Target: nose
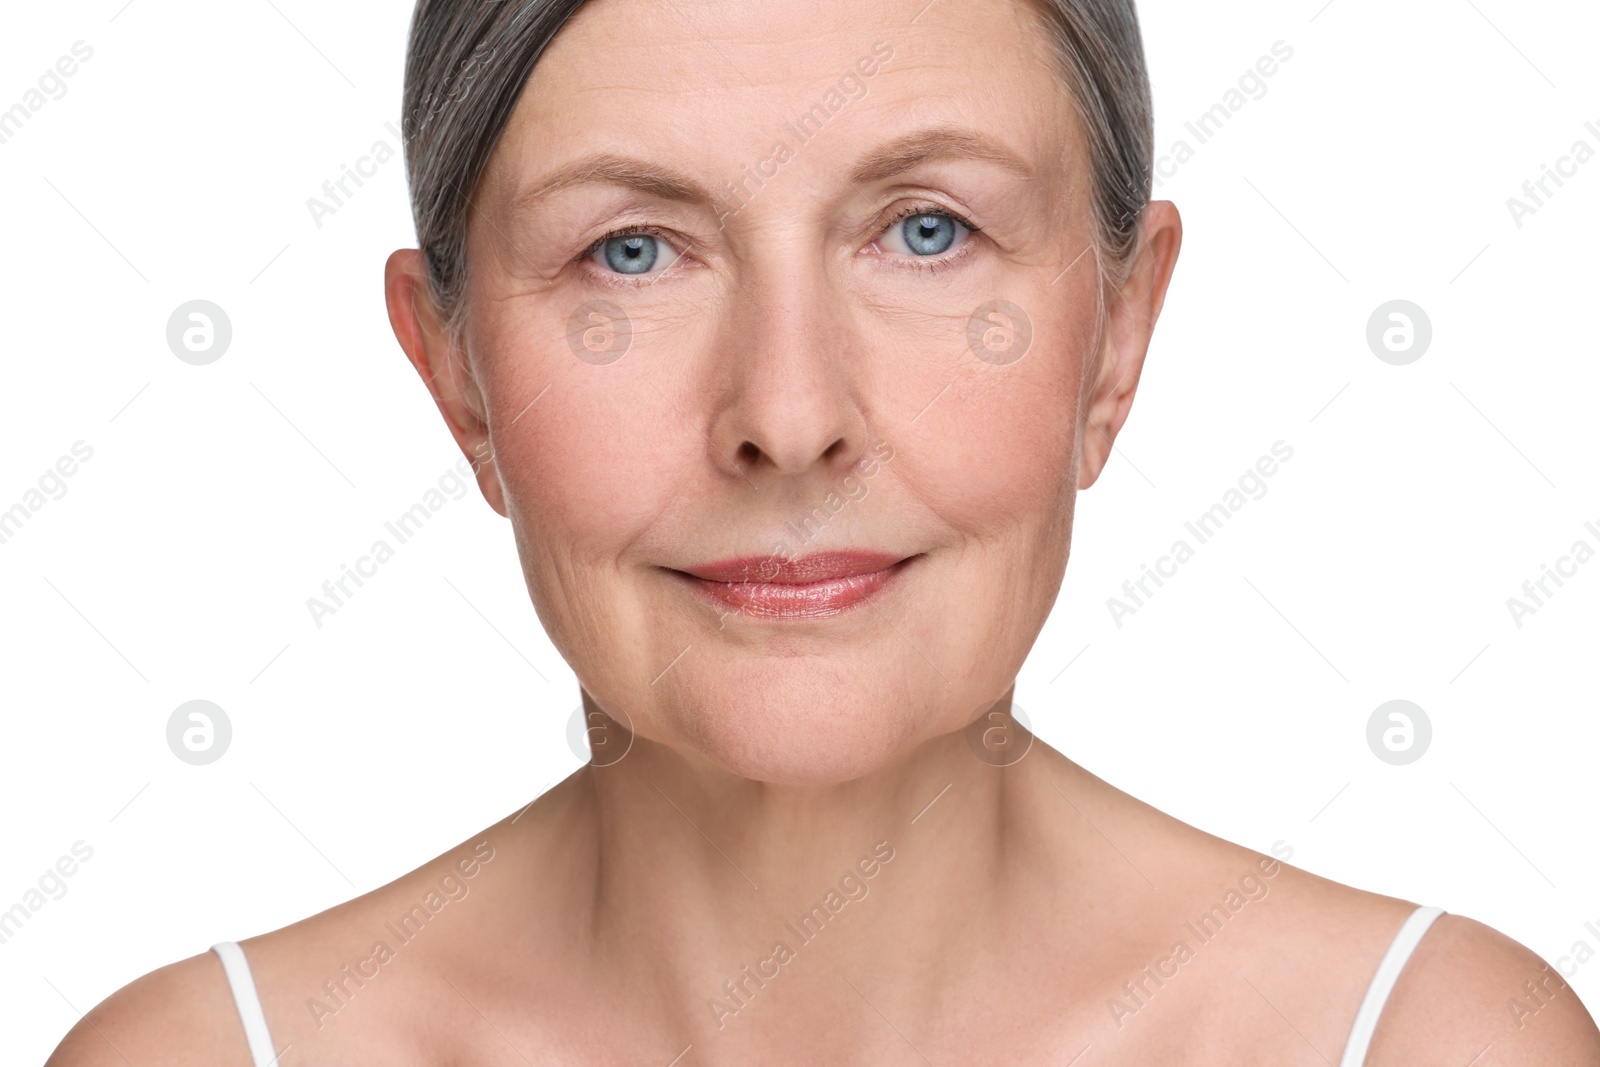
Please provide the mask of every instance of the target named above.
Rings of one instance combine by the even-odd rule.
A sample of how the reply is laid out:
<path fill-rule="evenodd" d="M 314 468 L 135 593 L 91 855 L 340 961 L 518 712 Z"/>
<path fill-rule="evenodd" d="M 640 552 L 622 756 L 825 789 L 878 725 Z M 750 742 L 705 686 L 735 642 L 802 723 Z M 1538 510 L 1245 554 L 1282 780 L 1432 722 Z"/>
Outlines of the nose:
<path fill-rule="evenodd" d="M 808 274 L 795 269 L 793 258 L 785 266 L 746 280 L 751 283 L 729 297 L 732 310 L 717 333 L 716 352 L 710 372 L 716 380 L 708 393 L 717 399 L 709 438 L 722 459 L 748 478 L 763 470 L 794 476 L 815 469 L 842 472 L 862 456 L 868 445 L 867 407 L 859 391 L 868 383 L 858 339 L 853 338 L 840 297 L 818 270 Z"/>

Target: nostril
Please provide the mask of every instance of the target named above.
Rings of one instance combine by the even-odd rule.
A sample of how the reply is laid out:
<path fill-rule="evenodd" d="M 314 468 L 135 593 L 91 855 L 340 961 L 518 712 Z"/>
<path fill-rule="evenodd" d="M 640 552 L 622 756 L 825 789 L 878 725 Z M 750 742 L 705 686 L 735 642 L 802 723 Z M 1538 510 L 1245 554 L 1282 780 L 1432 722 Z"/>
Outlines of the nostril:
<path fill-rule="evenodd" d="M 738 459 L 743 463 L 752 464 L 756 462 L 761 456 L 761 450 L 750 441 L 745 441 L 739 447 L 736 454 Z"/>

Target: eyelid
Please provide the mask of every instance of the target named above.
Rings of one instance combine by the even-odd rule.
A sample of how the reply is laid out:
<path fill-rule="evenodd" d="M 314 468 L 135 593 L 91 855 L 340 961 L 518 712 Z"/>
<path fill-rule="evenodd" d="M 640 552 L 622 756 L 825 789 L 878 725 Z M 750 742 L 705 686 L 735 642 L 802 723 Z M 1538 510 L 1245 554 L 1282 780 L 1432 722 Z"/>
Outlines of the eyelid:
<path fill-rule="evenodd" d="M 876 231 L 879 237 L 895 224 L 919 215 L 943 215 L 953 218 L 973 233 L 981 232 L 981 228 L 960 212 L 931 201 L 924 201 L 900 210 Z"/>
<path fill-rule="evenodd" d="M 680 251 L 675 235 L 657 226 L 646 224 L 617 226 L 593 240 L 573 261 L 581 268 L 586 263 L 590 264 L 603 283 L 625 287 L 641 287 L 651 285 L 670 272 L 687 256 L 688 241 Z M 902 207 L 875 229 L 871 243 L 875 245 L 895 225 L 917 215 L 943 215 L 956 221 L 968 230 L 967 238 L 953 250 L 934 256 L 908 256 L 902 253 L 879 252 L 896 261 L 896 266 L 922 270 L 938 270 L 964 259 L 969 252 L 972 236 L 983 230 L 962 212 L 934 201 L 925 199 Z M 595 257 L 606 243 L 615 237 L 647 235 L 663 242 L 672 252 L 671 260 L 660 270 L 641 275 L 627 275 L 605 269 L 594 263 Z"/>
<path fill-rule="evenodd" d="M 604 234 L 589 244 L 577 257 L 580 261 L 593 257 L 607 241 L 620 237 L 642 235 L 652 236 L 666 243 L 677 252 L 676 246 L 667 232 L 655 226 L 643 224 L 618 227 Z"/>
<path fill-rule="evenodd" d="M 642 287 L 651 285 L 678 266 L 687 254 L 687 246 L 692 242 L 685 242 L 685 250 L 679 249 L 674 235 L 658 227 L 646 223 L 618 227 L 601 236 L 587 246 L 573 261 L 581 270 L 587 263 L 604 284 L 618 285 L 624 287 Z M 607 242 L 615 238 L 641 235 L 650 236 L 662 242 L 672 253 L 668 263 L 659 270 L 640 275 L 628 275 L 606 269 L 593 262 L 596 255 Z"/>
<path fill-rule="evenodd" d="M 926 271 L 937 271 L 952 267 L 965 260 L 972 254 L 974 243 L 972 238 L 983 231 L 961 212 L 929 200 L 924 200 L 898 210 L 895 216 L 886 223 L 877 228 L 869 246 L 879 249 L 874 258 L 893 268 Z M 882 249 L 878 244 L 894 227 L 905 220 L 920 215 L 942 215 L 957 221 L 969 231 L 965 239 L 952 249 L 934 256 L 916 256 Z"/>

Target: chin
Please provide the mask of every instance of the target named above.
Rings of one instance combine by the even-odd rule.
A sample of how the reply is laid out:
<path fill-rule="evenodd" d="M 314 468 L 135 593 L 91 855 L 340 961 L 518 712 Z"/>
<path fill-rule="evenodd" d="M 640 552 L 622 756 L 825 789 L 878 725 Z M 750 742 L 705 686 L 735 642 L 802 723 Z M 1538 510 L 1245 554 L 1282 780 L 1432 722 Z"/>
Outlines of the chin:
<path fill-rule="evenodd" d="M 789 785 L 826 785 L 849 781 L 874 773 L 922 741 L 929 728 L 914 709 L 934 707 L 929 701 L 910 701 L 904 693 L 881 691 L 814 660 L 767 665 L 758 672 L 717 673 L 714 688 L 686 687 L 700 694 L 673 708 L 662 708 L 662 718 L 683 743 L 730 774 L 756 781 Z"/>

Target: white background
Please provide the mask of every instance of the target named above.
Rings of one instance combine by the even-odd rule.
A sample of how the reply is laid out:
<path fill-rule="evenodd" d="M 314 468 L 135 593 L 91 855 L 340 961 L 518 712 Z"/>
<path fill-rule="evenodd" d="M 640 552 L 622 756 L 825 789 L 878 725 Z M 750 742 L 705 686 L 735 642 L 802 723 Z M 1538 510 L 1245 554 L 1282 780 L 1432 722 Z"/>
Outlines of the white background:
<path fill-rule="evenodd" d="M 11 906 L 79 839 L 94 855 L 0 952 L 6 1062 L 40 1062 L 83 1011 L 150 968 L 297 920 L 385 883 L 521 806 L 579 764 L 564 736 L 578 690 L 529 606 L 508 528 L 473 491 L 448 505 L 319 630 L 304 605 L 455 462 L 454 443 L 390 334 L 380 289 L 384 256 L 413 242 L 402 161 L 396 157 L 318 229 L 305 202 L 397 125 L 408 2 L 321 5 L 304 0 L 102 0 L 12 6 L 0 44 L 0 109 L 13 105 L 79 39 L 95 53 L 0 151 L 7 345 L 0 509 L 12 506 L 79 439 L 94 455 L 0 552 L 4 671 L 0 909 Z M 1203 829 L 1264 851 L 1286 842 L 1296 864 L 1337 880 L 1480 918 L 1555 961 L 1600 922 L 1594 771 L 1600 750 L 1594 682 L 1600 561 L 1589 563 L 1518 629 L 1505 602 L 1600 521 L 1594 426 L 1598 159 L 1517 227 L 1505 202 L 1581 138 L 1600 150 L 1594 5 L 1476 0 L 1144 1 L 1161 154 L 1182 137 L 1197 151 L 1158 191 L 1184 211 L 1186 244 L 1132 417 L 1105 478 L 1080 499 L 1074 553 L 1057 607 L 1020 678 L 1016 698 L 1045 739 L 1112 783 Z M 1216 538 L 1119 629 L 1105 604 L 1281 438 L 1295 453 Z M 235 732 L 225 758 L 205 768 L 179 762 L 164 740 L 172 709 L 199 697 L 224 707 Z M 1380 763 L 1364 739 L 1371 711 L 1393 697 L 1416 701 L 1432 719 L 1432 748 L 1409 767 Z M 197 297 L 223 306 L 235 333 L 225 357 L 203 368 L 177 361 L 164 340 L 171 311 Z M 1364 340 L 1372 310 L 1399 297 L 1424 307 L 1434 326 L 1431 349 L 1407 367 L 1380 362 Z M 1281 39 L 1294 56 L 1203 146 L 1184 130 Z M 1600 961 L 1572 979 L 1590 1006 L 1600 1005 Z"/>

